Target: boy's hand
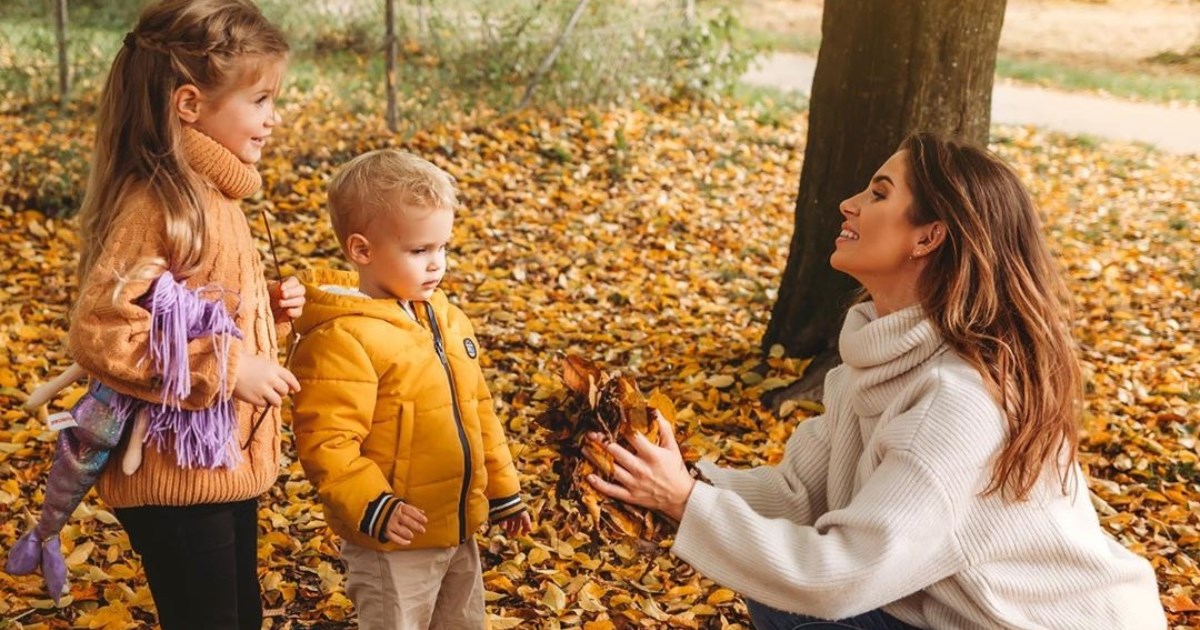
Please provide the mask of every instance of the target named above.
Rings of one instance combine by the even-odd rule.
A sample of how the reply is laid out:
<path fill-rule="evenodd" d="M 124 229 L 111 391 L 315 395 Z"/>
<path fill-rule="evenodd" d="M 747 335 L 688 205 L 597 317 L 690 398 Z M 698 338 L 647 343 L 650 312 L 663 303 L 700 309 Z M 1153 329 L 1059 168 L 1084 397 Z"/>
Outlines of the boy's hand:
<path fill-rule="evenodd" d="M 424 533 L 427 519 L 423 511 L 407 503 L 401 503 L 392 513 L 386 526 L 385 533 L 386 539 L 396 544 L 405 545 L 410 544 L 415 536 Z"/>
<path fill-rule="evenodd" d="M 232 394 L 234 398 L 258 407 L 269 406 L 280 406 L 283 397 L 300 389 L 299 382 L 293 374 L 274 360 L 257 355 L 246 355 L 242 357 Z"/>
<path fill-rule="evenodd" d="M 532 524 L 530 514 L 527 509 L 521 512 L 510 516 L 499 521 L 507 536 L 511 537 L 531 531 Z"/>
<path fill-rule="evenodd" d="M 281 282 L 271 282 L 268 286 L 271 299 L 271 307 L 273 315 L 276 321 L 288 321 L 298 319 L 303 311 L 303 307 L 306 301 L 305 290 L 303 286 L 296 277 L 290 276 Z"/>

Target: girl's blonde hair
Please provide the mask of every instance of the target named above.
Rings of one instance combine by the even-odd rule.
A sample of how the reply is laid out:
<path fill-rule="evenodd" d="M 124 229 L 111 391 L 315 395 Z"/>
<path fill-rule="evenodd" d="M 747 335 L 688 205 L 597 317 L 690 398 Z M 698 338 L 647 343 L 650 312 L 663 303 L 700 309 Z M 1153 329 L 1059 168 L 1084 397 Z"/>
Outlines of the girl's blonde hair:
<path fill-rule="evenodd" d="M 983 149 L 923 133 L 908 137 L 899 148 L 907 153 L 914 199 L 910 218 L 915 226 L 940 220 L 947 226 L 947 241 L 935 253 L 919 281 L 922 306 L 948 344 L 979 371 L 996 398 L 1007 421 L 1007 439 L 995 463 L 987 494 L 998 492 L 1011 499 L 1025 499 L 1048 465 L 1056 468 L 1065 491 L 1076 454 L 1082 399 L 1082 377 L 1070 328 L 1070 295 L 1044 238 L 1033 200 L 1015 172 L 1000 159 Z"/>
<path fill-rule="evenodd" d="M 217 99 L 230 89 L 259 80 L 264 69 L 285 59 L 289 49 L 282 31 L 268 21 L 250 0 L 163 0 L 146 7 L 112 63 L 99 105 L 96 144 L 87 186 L 79 214 L 83 242 L 78 269 L 80 284 L 93 268 L 110 233 L 115 216 L 132 184 L 145 184 L 162 206 L 166 221 L 166 260 L 161 263 L 182 279 L 194 273 L 204 250 L 205 214 L 200 202 L 205 183 L 188 164 L 182 150 L 183 126 L 172 104 L 174 94 L 180 86 L 195 85 L 209 99 Z"/>

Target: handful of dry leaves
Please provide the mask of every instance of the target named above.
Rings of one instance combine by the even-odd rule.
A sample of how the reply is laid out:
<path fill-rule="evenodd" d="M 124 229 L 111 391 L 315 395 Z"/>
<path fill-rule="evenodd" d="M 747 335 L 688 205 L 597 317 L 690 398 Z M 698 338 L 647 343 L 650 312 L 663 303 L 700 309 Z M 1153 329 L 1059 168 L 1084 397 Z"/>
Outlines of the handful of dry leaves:
<path fill-rule="evenodd" d="M 586 437 L 589 432 L 599 432 L 611 441 L 633 450 L 632 439 L 635 433 L 641 433 L 652 443 L 659 443 L 659 425 L 654 420 L 653 411 L 657 410 L 674 427 L 675 411 L 672 401 L 656 390 L 645 398 L 633 380 L 615 371 L 605 371 L 589 360 L 569 354 L 562 360 L 563 378 L 567 394 L 551 406 L 540 422 L 550 431 L 549 442 L 559 449 L 560 457 L 556 466 L 559 477 L 557 496 L 577 500 L 584 505 L 592 526 L 604 540 L 612 541 L 626 536 L 655 543 L 660 542 L 671 530 L 666 519 L 650 510 L 608 498 L 596 491 L 586 479 L 592 472 L 611 479 L 613 458 L 604 448 Z"/>

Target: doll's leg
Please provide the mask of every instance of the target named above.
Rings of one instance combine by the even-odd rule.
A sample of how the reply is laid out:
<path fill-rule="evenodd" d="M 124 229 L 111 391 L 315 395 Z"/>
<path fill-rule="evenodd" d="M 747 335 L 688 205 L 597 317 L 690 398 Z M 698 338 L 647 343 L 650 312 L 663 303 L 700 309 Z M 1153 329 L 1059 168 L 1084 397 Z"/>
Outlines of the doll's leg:
<path fill-rule="evenodd" d="M 47 403 L 65 387 L 85 377 L 86 373 L 79 365 L 74 363 L 62 373 L 50 381 L 35 389 L 31 394 L 23 406 L 27 410 L 33 410 Z"/>
<path fill-rule="evenodd" d="M 125 418 L 108 402 L 93 394 L 96 388 L 92 388 L 71 411 L 77 425 L 60 433 L 48 482 L 43 513 L 35 530 L 40 540 L 45 540 L 57 534 L 90 488 L 95 484 L 107 461 L 112 450 L 119 442 L 125 426 Z"/>
<path fill-rule="evenodd" d="M 5 568 L 10 574 L 20 575 L 31 573 L 40 565 L 51 596 L 57 602 L 63 591 L 66 575 L 65 561 L 59 549 L 58 534 L 86 493 L 95 483 L 105 464 L 111 451 L 119 440 L 125 423 L 123 417 L 109 404 L 100 400 L 89 391 L 71 412 L 78 426 L 60 432 L 48 480 L 43 510 L 34 529 L 21 537 L 10 552 Z"/>
<path fill-rule="evenodd" d="M 143 452 L 143 446 L 149 425 L 149 410 L 143 407 L 135 413 L 129 439 L 122 460 L 122 471 L 127 475 L 133 475 L 141 465 Z"/>
<path fill-rule="evenodd" d="M 95 480 L 108 455 L 108 451 L 95 451 L 82 446 L 71 428 L 59 433 L 50 473 L 42 512 L 34 529 L 22 535 L 10 551 L 5 567 L 6 572 L 15 575 L 30 574 L 40 567 L 50 595 L 57 605 L 65 589 L 67 567 L 61 551 L 58 533 Z"/>

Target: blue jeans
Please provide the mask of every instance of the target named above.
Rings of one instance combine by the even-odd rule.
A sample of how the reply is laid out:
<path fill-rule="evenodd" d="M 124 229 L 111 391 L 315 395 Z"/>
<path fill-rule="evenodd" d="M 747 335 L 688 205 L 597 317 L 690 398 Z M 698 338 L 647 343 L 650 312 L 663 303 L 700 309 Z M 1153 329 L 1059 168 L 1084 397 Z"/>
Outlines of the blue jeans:
<path fill-rule="evenodd" d="M 905 623 L 879 610 L 875 610 L 850 618 L 834 621 L 823 620 L 803 615 L 780 611 L 747 598 L 746 602 L 754 627 L 758 630 L 921 630 L 916 627 Z"/>

